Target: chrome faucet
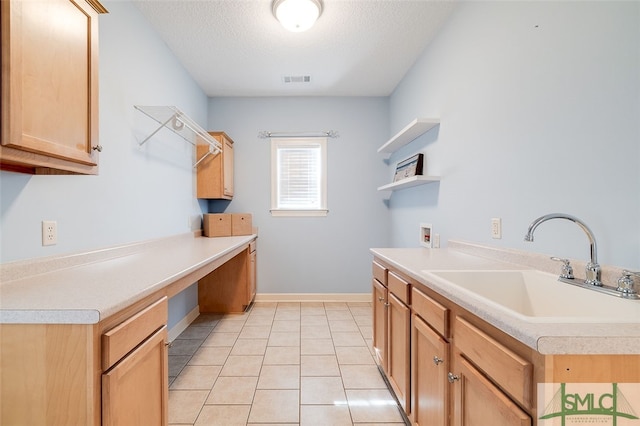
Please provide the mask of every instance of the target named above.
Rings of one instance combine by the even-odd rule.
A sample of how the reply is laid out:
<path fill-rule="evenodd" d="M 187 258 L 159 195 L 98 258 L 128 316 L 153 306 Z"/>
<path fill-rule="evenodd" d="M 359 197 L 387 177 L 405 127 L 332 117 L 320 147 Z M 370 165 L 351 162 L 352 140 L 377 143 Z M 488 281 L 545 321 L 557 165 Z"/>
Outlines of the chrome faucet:
<path fill-rule="evenodd" d="M 601 280 L 601 269 L 597 261 L 597 247 L 595 237 L 593 233 L 587 225 L 579 219 L 571 215 L 560 213 L 553 213 L 551 214 L 544 215 L 536 219 L 530 224 L 527 232 L 524 238 L 525 241 L 532 242 L 534 241 L 533 234 L 536 228 L 542 223 L 551 219 L 565 219 L 575 223 L 586 233 L 589 240 L 590 248 L 590 260 L 587 264 L 585 270 L 585 283 L 591 285 L 600 287 L 604 285 Z"/>

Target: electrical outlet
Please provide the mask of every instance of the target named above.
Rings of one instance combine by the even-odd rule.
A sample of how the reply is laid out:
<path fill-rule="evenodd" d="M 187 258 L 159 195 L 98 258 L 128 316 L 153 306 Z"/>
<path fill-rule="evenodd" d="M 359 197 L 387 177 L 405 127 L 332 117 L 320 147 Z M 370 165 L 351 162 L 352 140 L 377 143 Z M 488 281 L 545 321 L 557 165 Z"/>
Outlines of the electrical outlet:
<path fill-rule="evenodd" d="M 491 221 L 491 237 L 494 239 L 501 239 L 502 237 L 501 222 L 501 218 L 492 218 Z"/>
<path fill-rule="evenodd" d="M 432 244 L 433 248 L 440 248 L 440 235 L 438 234 L 434 234 L 432 240 Z"/>
<path fill-rule="evenodd" d="M 42 246 L 48 246 L 57 244 L 57 221 L 42 221 Z"/>

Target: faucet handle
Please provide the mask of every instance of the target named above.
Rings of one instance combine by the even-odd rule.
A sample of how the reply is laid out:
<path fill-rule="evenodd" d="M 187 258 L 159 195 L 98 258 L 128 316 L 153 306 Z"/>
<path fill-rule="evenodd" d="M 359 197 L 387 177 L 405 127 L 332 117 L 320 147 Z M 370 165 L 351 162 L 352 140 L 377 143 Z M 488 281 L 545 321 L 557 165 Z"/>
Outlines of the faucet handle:
<path fill-rule="evenodd" d="M 561 275 L 560 273 L 560 278 L 570 279 L 574 279 L 573 270 L 572 265 L 571 267 L 569 259 L 556 257 L 551 257 L 550 259 L 554 261 L 558 261 L 563 263 L 562 270 Z"/>
<path fill-rule="evenodd" d="M 626 270 L 623 270 L 622 275 L 617 281 L 618 286 L 617 291 L 621 292 L 623 297 L 630 297 L 632 298 L 637 297 L 637 291 L 635 288 L 635 284 L 634 279 L 630 276 L 633 275 L 640 277 L 640 272 L 634 272 Z"/>

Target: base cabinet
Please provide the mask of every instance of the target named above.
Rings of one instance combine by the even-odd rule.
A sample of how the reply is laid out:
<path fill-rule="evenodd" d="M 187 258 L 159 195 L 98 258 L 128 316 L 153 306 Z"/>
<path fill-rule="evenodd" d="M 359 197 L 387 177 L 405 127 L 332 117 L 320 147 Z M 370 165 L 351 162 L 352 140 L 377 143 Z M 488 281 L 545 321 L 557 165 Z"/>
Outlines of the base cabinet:
<path fill-rule="evenodd" d="M 388 321 L 388 367 L 386 373 L 390 384 L 406 414 L 410 414 L 410 319 L 411 313 L 409 308 L 397 297 L 393 293 L 389 293 Z"/>
<path fill-rule="evenodd" d="M 392 389 L 413 426 L 534 426 L 540 424 L 538 410 L 541 405 L 536 392 L 540 383 L 640 383 L 640 354 L 610 355 L 543 355 L 483 320 L 424 285 L 413 281 L 380 259 L 375 258 L 373 264 L 373 344 L 375 352 Z"/>
<path fill-rule="evenodd" d="M 154 301 L 143 301 L 96 324 L 0 324 L 0 342 L 2 349 L 0 360 L 0 424 L 23 426 L 76 425 L 91 426 L 114 425 L 168 425 L 168 361 L 166 345 L 167 333 L 167 297 Z"/>
<path fill-rule="evenodd" d="M 454 370 L 460 372 L 452 377 L 454 395 L 453 426 L 532 426 L 532 418 L 502 392 L 473 366 L 459 355 L 455 357 Z"/>
<path fill-rule="evenodd" d="M 411 364 L 412 398 L 412 405 L 411 409 L 413 424 L 417 426 L 446 426 L 448 422 L 449 404 L 447 374 L 450 370 L 449 355 L 449 343 L 437 333 L 418 315 L 414 314 L 412 318 L 412 331 L 411 342 L 412 360 Z"/>
<path fill-rule="evenodd" d="M 116 426 L 149 424 L 150 425 L 168 425 L 168 360 L 166 345 L 168 329 L 164 326 L 102 376 L 102 426 Z"/>

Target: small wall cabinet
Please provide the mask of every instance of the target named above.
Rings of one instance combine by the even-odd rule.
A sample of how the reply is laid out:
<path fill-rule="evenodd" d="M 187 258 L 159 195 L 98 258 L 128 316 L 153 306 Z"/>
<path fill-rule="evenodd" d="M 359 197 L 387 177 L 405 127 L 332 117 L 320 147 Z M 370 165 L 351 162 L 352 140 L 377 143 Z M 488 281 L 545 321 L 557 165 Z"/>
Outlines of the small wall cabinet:
<path fill-rule="evenodd" d="M 233 141 L 225 132 L 207 132 L 221 144 L 222 148 L 222 152 L 218 155 L 206 157 L 197 167 L 197 198 L 208 199 L 223 199 L 232 200 L 234 193 L 234 152 Z M 205 145 L 197 145 L 197 155 L 199 159 L 208 151 L 209 147 Z"/>
<path fill-rule="evenodd" d="M 0 155 L 0 165 L 3 170 L 43 174 L 98 174 L 98 153 L 102 150 L 98 136 L 98 15 L 107 10 L 96 0 L 52 0 L 40 2 L 8 0 L 1 2 L 2 42 L 2 91 L 1 100 L 2 120 Z"/>

